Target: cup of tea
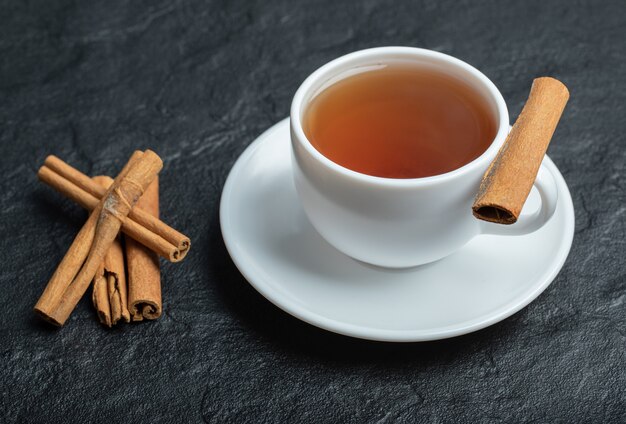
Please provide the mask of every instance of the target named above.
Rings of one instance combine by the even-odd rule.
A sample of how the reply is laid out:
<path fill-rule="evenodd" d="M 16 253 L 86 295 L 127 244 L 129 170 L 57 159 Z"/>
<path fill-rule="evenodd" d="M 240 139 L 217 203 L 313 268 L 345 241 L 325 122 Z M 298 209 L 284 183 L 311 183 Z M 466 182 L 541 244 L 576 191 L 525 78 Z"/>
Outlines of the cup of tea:
<path fill-rule="evenodd" d="M 463 61 L 435 51 L 406 47 L 383 47 L 358 51 L 336 59 L 318 69 L 305 80 L 294 95 L 290 115 L 292 155 L 294 182 L 304 211 L 318 233 L 338 250 L 358 260 L 378 266 L 399 268 L 415 266 L 435 261 L 451 254 L 479 234 L 521 235 L 535 231 L 547 222 L 556 209 L 557 191 L 555 181 L 548 169 L 542 165 L 534 185 L 541 196 L 541 208 L 510 227 L 478 221 L 472 214 L 471 207 L 484 174 L 509 133 L 509 116 L 505 101 L 496 87 L 485 75 Z"/>

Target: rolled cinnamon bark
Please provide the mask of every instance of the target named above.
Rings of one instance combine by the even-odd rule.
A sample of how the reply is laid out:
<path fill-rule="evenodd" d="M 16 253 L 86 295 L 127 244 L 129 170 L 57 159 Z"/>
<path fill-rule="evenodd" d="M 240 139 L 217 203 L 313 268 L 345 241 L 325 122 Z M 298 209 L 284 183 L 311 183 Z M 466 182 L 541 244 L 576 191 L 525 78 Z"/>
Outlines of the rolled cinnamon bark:
<path fill-rule="evenodd" d="M 49 321 L 57 325 L 63 325 L 82 296 L 93 278 L 105 255 L 118 234 L 124 219 L 147 187 L 154 179 L 162 167 L 162 160 L 153 152 L 149 150 L 143 153 L 137 151 L 105 194 L 79 233 L 35 306 L 35 311 Z"/>
<path fill-rule="evenodd" d="M 56 325 L 63 325 L 65 319 L 61 322 L 56 320 L 54 313 L 58 307 L 65 293 L 69 288 L 76 275 L 86 259 L 95 237 L 96 227 L 100 212 L 102 208 L 102 204 L 98 204 L 94 209 L 85 223 L 75 238 L 55 272 L 51 278 L 34 308 L 35 311 L 45 319 Z M 144 154 L 139 151 L 135 151 L 116 179 L 118 183 L 125 177 L 129 170 Z"/>
<path fill-rule="evenodd" d="M 98 269 L 94 278 L 93 283 L 92 301 L 101 323 L 110 327 L 122 319 L 126 322 L 130 322 L 130 315 L 127 305 L 127 281 L 125 273 L 124 255 L 121 236 L 118 235 L 107 252 L 101 265 Z M 113 179 L 107 176 L 98 176 L 93 178 L 94 181 L 106 189 L 113 183 Z"/>
<path fill-rule="evenodd" d="M 122 231 L 126 234 L 145 245 L 158 254 L 172 262 L 181 261 L 186 255 L 190 248 L 190 239 L 158 219 L 139 209 L 133 210 L 129 214 L 128 218 L 124 220 Z M 39 179 L 59 192 L 75 201 L 88 210 L 93 210 L 106 190 L 96 184 L 87 176 L 56 157 L 52 155 L 47 158 L 38 173 Z"/>
<path fill-rule="evenodd" d="M 569 97 L 569 92 L 565 85 L 553 78 L 543 77 L 534 80 L 527 102 L 496 157 L 485 173 L 472 208 L 474 216 L 482 220 L 502 224 L 512 224 L 516 222 L 533 185 L 543 158 Z"/>
<path fill-rule="evenodd" d="M 161 315 L 162 307 L 159 259 L 156 254 L 130 237 L 125 237 L 125 246 L 128 274 L 128 298 L 129 310 L 133 321 L 140 321 L 144 319 L 156 319 Z M 136 204 L 135 209 L 139 209 L 157 218 L 159 214 L 159 186 L 157 177 Z"/>
<path fill-rule="evenodd" d="M 111 310 L 108 293 L 108 283 L 105 274 L 104 261 L 98 269 L 94 278 L 92 288 L 92 303 L 96 311 L 100 323 L 108 327 L 112 327 Z"/>

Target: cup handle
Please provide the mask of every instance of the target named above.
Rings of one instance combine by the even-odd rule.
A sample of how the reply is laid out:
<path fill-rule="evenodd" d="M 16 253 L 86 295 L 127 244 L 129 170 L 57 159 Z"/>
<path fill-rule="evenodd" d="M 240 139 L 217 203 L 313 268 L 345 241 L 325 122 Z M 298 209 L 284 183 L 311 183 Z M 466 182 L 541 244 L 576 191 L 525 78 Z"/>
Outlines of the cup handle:
<path fill-rule="evenodd" d="M 547 223 L 553 215 L 556 209 L 558 198 L 558 190 L 555 178 L 550 170 L 542 163 L 533 186 L 538 190 L 541 200 L 541 206 L 538 210 L 531 214 L 521 215 L 516 223 L 511 225 L 506 225 L 496 224 L 484 221 L 480 221 L 481 225 L 481 234 L 504 235 L 523 235 L 531 233 L 539 229 Z"/>

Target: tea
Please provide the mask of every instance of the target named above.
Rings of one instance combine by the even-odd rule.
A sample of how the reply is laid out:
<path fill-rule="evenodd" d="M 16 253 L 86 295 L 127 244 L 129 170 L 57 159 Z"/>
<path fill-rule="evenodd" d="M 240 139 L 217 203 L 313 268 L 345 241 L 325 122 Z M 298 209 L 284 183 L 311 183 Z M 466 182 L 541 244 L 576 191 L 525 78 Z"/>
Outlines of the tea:
<path fill-rule="evenodd" d="M 479 156 L 488 148 L 496 134 L 495 118 L 490 107 L 482 96 L 462 81 L 438 71 L 406 63 L 393 63 L 350 76 L 326 88 L 309 102 L 303 121 L 303 128 L 308 139 L 317 150 L 335 163 L 355 171 L 374 176 L 390 178 L 418 178 L 442 174 L 463 166 Z"/>

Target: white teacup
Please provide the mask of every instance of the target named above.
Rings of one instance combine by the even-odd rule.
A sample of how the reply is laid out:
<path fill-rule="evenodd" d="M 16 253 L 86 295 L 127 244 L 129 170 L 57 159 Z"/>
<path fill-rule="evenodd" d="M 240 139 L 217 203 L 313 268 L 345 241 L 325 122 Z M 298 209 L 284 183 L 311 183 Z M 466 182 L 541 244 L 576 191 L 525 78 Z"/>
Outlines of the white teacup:
<path fill-rule="evenodd" d="M 340 251 L 358 260 L 375 265 L 398 268 L 416 266 L 438 260 L 456 251 L 478 234 L 522 235 L 535 231 L 546 223 L 556 210 L 557 188 L 553 177 L 545 166 L 541 166 L 535 185 L 541 197 L 541 207 L 533 214 L 523 215 L 517 223 L 509 226 L 486 223 L 474 218 L 471 207 L 483 175 L 504 142 L 509 131 L 509 116 L 505 101 L 496 87 L 485 75 L 463 61 L 435 51 L 406 47 L 380 47 L 355 52 L 334 60 L 318 69 L 305 80 L 296 92 L 292 103 L 290 117 L 294 180 L 304 211 L 315 228 L 328 242 Z M 476 93 L 486 98 L 498 130 L 490 146 L 481 156 L 459 168 L 444 174 L 424 178 L 406 179 L 382 178 L 359 173 L 337 164 L 325 157 L 309 142 L 302 128 L 302 119 L 312 98 L 325 88 L 368 67 L 401 60 L 413 62 L 459 78 L 472 86 Z"/>

